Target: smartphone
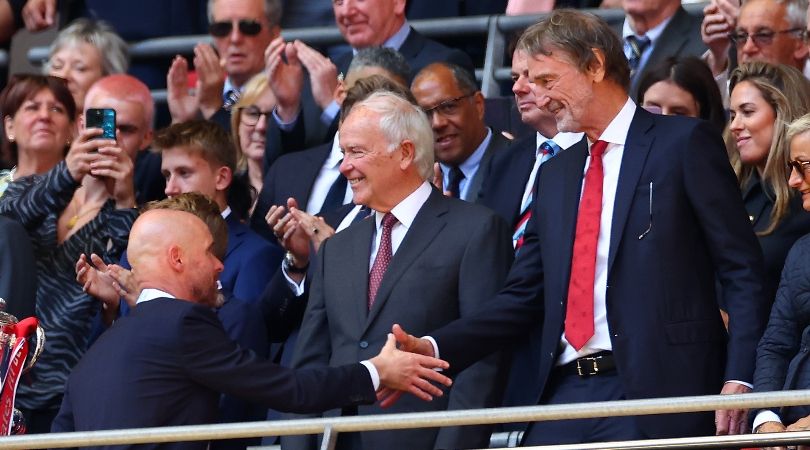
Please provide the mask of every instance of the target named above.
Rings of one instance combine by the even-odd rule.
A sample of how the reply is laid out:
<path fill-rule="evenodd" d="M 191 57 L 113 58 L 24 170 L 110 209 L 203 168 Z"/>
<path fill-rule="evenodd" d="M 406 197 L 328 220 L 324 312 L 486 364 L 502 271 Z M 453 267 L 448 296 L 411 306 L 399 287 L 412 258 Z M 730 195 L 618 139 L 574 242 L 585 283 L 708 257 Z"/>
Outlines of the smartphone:
<path fill-rule="evenodd" d="M 86 128 L 101 128 L 103 131 L 102 135 L 96 136 L 96 139 L 107 139 L 116 140 L 116 113 L 114 109 L 108 108 L 91 108 L 87 110 L 85 118 L 85 124 Z"/>

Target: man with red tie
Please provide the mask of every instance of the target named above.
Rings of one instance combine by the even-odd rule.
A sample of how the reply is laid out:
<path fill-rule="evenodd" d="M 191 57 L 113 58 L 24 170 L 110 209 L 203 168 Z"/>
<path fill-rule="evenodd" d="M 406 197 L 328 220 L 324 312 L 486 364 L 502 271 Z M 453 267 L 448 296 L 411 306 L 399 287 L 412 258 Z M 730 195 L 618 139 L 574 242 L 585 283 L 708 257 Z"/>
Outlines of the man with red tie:
<path fill-rule="evenodd" d="M 395 326 L 395 333 L 404 347 L 422 353 L 439 353 L 455 371 L 531 332 L 542 392 L 533 401 L 549 404 L 746 392 L 750 390 L 757 344 L 768 314 L 762 286 L 762 256 L 748 222 L 720 136 L 706 123 L 683 117 L 653 115 L 636 106 L 628 96 L 629 70 L 620 41 L 603 20 L 584 12 L 559 10 L 526 31 L 518 45 L 529 53 L 529 72 L 540 107 L 554 114 L 559 131 L 583 131 L 588 138 L 545 163 L 537 179 L 538 196 L 520 250 L 503 289 L 485 310 L 430 333 L 431 339 L 417 339 Z M 603 418 L 531 424 L 524 438 L 524 444 L 577 443 L 741 432 L 745 425 L 745 411 L 717 411 L 713 417 L 708 413 Z M 721 285 L 731 319 L 726 333 L 717 304 L 716 279 Z"/>

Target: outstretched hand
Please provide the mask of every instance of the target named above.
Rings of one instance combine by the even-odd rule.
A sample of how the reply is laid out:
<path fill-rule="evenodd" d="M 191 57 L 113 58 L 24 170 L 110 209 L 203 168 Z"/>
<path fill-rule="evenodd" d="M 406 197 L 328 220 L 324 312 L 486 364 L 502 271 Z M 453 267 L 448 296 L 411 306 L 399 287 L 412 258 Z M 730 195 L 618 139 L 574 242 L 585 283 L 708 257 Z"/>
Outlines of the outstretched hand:
<path fill-rule="evenodd" d="M 443 390 L 431 383 L 431 381 L 447 386 L 452 385 L 452 380 L 434 369 L 446 369 L 450 366 L 447 362 L 431 357 L 403 351 L 396 348 L 396 340 L 393 334 L 389 334 L 385 345 L 379 354 L 369 361 L 374 364 L 379 374 L 381 384 L 385 389 L 381 390 L 377 397 L 383 402 L 390 397 L 394 390 L 404 392 L 409 392 L 422 400 L 429 401 L 436 397 L 443 396 Z"/>
<path fill-rule="evenodd" d="M 433 346 L 427 339 L 418 338 L 408 333 L 398 324 L 394 324 L 392 327 L 392 332 L 400 350 L 407 352 L 415 353 L 431 357 L 435 357 Z"/>

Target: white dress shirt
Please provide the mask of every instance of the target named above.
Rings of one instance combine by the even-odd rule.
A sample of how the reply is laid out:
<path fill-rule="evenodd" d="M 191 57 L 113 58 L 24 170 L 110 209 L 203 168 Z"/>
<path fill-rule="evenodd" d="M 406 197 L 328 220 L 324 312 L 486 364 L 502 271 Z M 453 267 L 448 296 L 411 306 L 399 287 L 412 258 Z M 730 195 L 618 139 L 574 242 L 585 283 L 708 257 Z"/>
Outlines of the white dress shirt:
<path fill-rule="evenodd" d="M 311 193 L 306 206 L 306 212 L 313 215 L 320 213 L 321 209 L 331 187 L 340 175 L 339 167 L 343 156 L 339 146 L 339 133 L 336 133 L 333 140 L 331 150 L 320 170 L 311 189 Z M 343 204 L 350 203 L 352 199 L 352 194 L 347 182 L 347 188 L 343 200 Z"/>

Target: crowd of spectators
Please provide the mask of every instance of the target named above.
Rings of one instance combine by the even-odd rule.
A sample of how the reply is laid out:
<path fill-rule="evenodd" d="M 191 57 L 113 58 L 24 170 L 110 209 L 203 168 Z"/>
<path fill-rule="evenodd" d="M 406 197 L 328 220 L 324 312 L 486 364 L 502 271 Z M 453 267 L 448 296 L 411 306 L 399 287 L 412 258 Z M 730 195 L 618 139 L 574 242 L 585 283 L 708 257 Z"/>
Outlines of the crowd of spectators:
<path fill-rule="evenodd" d="M 13 74 L 0 91 L 0 294 L 12 314 L 37 316 L 48 338 L 41 359 L 18 388 L 16 403 L 33 433 L 49 432 L 62 403 L 67 381 L 87 350 L 138 309 L 141 282 L 126 258 L 130 229 L 144 204 L 195 192 L 225 219 L 211 228 L 221 265 L 217 316 L 229 338 L 262 357 L 288 367 L 315 368 L 363 361 L 380 352 L 394 323 L 421 337 L 456 321 L 487 325 L 474 314 L 509 295 L 569 309 L 581 229 L 575 218 L 584 213 L 596 143 L 617 129 L 613 119 L 628 122 L 627 143 L 607 140 L 601 226 L 615 235 L 594 237 L 596 281 L 592 280 L 594 338 L 577 346 L 553 323 L 555 310 L 545 311 L 545 329 L 527 332 L 460 373 L 444 398 L 429 404 L 382 390 L 378 397 L 396 407 L 357 406 L 324 414 L 355 415 L 554 403 L 572 364 L 602 364 L 608 375 L 571 372 L 596 387 L 605 379 L 609 389 L 588 400 L 675 395 L 682 392 L 732 393 L 810 388 L 805 355 L 810 332 L 805 295 L 810 278 L 805 261 L 810 230 L 810 47 L 807 0 L 711 0 L 700 15 L 689 14 L 679 0 L 561 1 L 430 2 L 417 0 L 188 0 L 125 2 L 33 0 L 0 0 L 0 30 L 60 28 L 40 74 Z M 656 313 L 676 359 L 688 344 L 710 343 L 694 358 L 715 358 L 698 390 L 676 375 L 658 381 L 664 387 L 637 393 L 635 367 L 625 368 L 630 323 L 619 322 L 615 294 L 628 286 L 610 271 L 628 266 L 627 256 L 680 255 L 671 241 L 695 242 L 696 274 L 685 276 L 708 301 L 696 306 L 669 298 L 690 292 L 687 285 L 666 293 Z M 484 49 L 425 37 L 408 20 L 480 14 L 553 12 L 553 20 L 533 26 L 509 47 L 512 95 L 500 99 L 516 110 L 528 133 L 516 137 L 487 120 L 487 102 L 476 81 L 474 67 Z M 344 448 L 477 448 L 487 446 L 492 427 L 343 434 Z M 717 412 L 717 434 L 810 429 L 810 408 Z M 196 44 L 191 58 L 129 60 L 127 43 L 151 37 L 206 33 L 213 41 Z M 602 440 L 633 435 L 602 431 L 616 424 L 648 437 L 683 436 L 680 430 L 640 422 L 590 423 L 595 433 L 571 438 L 565 428 L 528 428 L 527 437 L 543 432 L 549 442 Z M 336 25 L 346 43 L 323 49 L 282 38 L 281 28 Z M 280 412 L 223 395 L 216 420 L 230 422 L 280 418 Z M 678 168 L 631 170 L 658 163 L 661 151 L 640 162 L 632 155 L 646 145 L 677 151 Z M 116 139 L 103 139 L 101 129 L 86 126 L 87 111 L 115 109 Z M 563 8 L 622 7 L 626 18 L 617 27 Z M 643 268 L 670 283 L 682 269 L 664 257 Z M 679 236 L 661 236 L 668 216 L 678 210 L 688 222 Z M 163 121 L 149 90 L 166 87 L 168 110 Z M 740 307 L 738 276 L 745 278 L 756 304 Z M 283 448 L 313 448 L 314 443 L 304 438 L 279 440 Z M 243 448 L 259 439 L 213 442 L 211 448 Z M 458 354 L 441 331 L 430 347 Z M 714 425 L 696 413 L 691 431 L 700 434 Z M 556 42 L 587 42 L 587 32 L 599 37 L 597 46 L 567 47 Z M 401 333 L 403 347 L 421 351 L 423 342 Z M 710 351 L 718 341 L 730 342 L 728 354 Z M 640 219 L 646 228 L 617 242 Z M 619 218 L 623 207 L 632 212 L 629 225 Z M 550 381 L 537 375 L 550 366 Z M 543 249 L 542 262 L 528 254 Z M 740 320 L 741 309 L 757 315 Z"/>

